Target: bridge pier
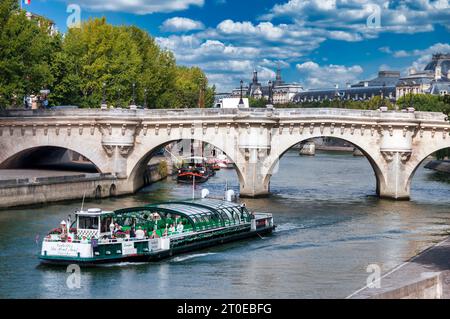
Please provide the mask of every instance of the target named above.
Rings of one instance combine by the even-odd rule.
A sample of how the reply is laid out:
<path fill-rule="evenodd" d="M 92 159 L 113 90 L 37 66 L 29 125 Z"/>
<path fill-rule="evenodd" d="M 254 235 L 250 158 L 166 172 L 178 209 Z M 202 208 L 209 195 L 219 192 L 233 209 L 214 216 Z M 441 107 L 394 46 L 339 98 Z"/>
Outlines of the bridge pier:
<path fill-rule="evenodd" d="M 269 178 L 267 178 L 260 173 L 260 165 L 257 163 L 248 163 L 244 165 L 243 172 L 244 176 L 240 182 L 240 197 L 247 198 L 256 198 L 265 197 L 269 196 L 270 192 L 269 185 L 270 185 Z"/>
<path fill-rule="evenodd" d="M 399 200 L 410 200 L 410 182 L 409 184 L 410 175 L 407 170 L 405 165 L 411 156 L 411 152 L 384 152 L 382 153 L 385 158 L 387 163 L 384 175 L 384 180 L 379 183 L 377 191 L 380 198 Z"/>

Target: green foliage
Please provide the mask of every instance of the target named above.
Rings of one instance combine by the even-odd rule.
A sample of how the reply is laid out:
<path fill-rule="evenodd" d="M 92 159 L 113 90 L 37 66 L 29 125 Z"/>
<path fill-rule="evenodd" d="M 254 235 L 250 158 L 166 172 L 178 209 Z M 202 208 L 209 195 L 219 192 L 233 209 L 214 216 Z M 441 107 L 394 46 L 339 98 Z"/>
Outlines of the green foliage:
<path fill-rule="evenodd" d="M 264 98 L 258 99 L 252 98 L 254 97 L 249 97 L 249 105 L 250 107 L 259 108 L 265 108 L 268 103 L 268 101 Z M 297 106 L 298 108 L 298 105 Z"/>
<path fill-rule="evenodd" d="M 160 49 L 153 38 L 146 32 L 134 26 L 112 26 L 103 19 L 90 19 L 77 29 L 70 29 L 65 38 L 60 55 L 55 60 L 55 73 L 59 75 L 54 88 L 53 104 L 75 104 L 85 107 L 99 107 L 102 100 L 104 84 L 107 104 L 117 107 L 125 107 L 131 104 L 133 93 L 133 84 L 135 84 L 136 103 L 142 105 L 147 101 L 147 106 L 153 108 L 166 108 L 197 107 L 201 96 L 202 88 L 205 92 L 206 106 L 212 106 L 214 95 L 214 89 L 207 87 L 206 77 L 202 70 L 196 67 L 190 68 L 177 66 L 174 56 L 171 52 Z"/>
<path fill-rule="evenodd" d="M 59 50 L 61 39 L 59 36 L 51 37 L 48 33 L 48 24 L 43 19 L 39 25 L 34 21 L 29 21 L 25 15 L 25 12 L 18 9 L 17 1 L 13 0 L 3 0 L 0 4 L 0 106 L 17 106 L 22 104 L 23 98 L 26 94 L 36 94 L 42 89 L 47 88 L 54 80 L 50 66 L 54 52 Z"/>
<path fill-rule="evenodd" d="M 160 178 L 164 178 L 168 176 L 168 165 L 167 161 L 160 161 L 158 165 L 158 174 L 162 177 Z"/>
<path fill-rule="evenodd" d="M 450 116 L 450 95 L 442 96 L 426 94 L 408 94 L 398 99 L 397 103 L 399 107 L 403 108 L 411 106 L 419 111 L 442 112 Z"/>
<path fill-rule="evenodd" d="M 0 105 L 17 106 L 21 105 L 24 95 L 37 93 L 44 88 L 50 89 L 49 101 L 51 105 L 77 105 L 81 107 L 100 107 L 104 91 L 107 104 L 117 107 L 126 107 L 132 103 L 133 83 L 135 87 L 136 104 L 143 105 L 146 98 L 148 107 L 161 108 L 194 107 L 200 106 L 211 107 L 214 101 L 215 87 L 208 87 L 206 76 L 202 70 L 196 67 L 189 68 L 177 66 L 174 56 L 171 52 L 160 49 L 155 40 L 146 32 L 134 26 L 114 26 L 107 23 L 105 18 L 90 19 L 82 24 L 80 28 L 70 28 L 64 36 L 51 36 L 48 32 L 48 24 L 44 20 L 39 23 L 27 19 L 24 13 L 18 9 L 16 0 L 3 0 L 0 5 Z"/>
<path fill-rule="evenodd" d="M 443 149 L 437 152 L 436 154 L 436 158 L 439 160 L 443 160 L 447 158 L 450 158 L 450 148 L 446 148 L 448 149 Z"/>
<path fill-rule="evenodd" d="M 166 91 L 158 102 L 159 102 L 156 106 L 159 108 L 180 108 L 211 107 L 214 102 L 215 87 L 207 87 L 207 81 L 206 77 L 200 68 L 196 67 L 191 67 L 191 68 L 180 66 L 175 69 L 175 80 L 171 89 Z"/>

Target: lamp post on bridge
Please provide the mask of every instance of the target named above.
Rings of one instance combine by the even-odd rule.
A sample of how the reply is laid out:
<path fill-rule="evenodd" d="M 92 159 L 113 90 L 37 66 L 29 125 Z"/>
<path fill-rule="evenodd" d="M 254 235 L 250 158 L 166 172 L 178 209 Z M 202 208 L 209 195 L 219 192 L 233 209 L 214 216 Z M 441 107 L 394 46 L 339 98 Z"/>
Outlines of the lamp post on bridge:
<path fill-rule="evenodd" d="M 266 106 L 266 108 L 271 109 L 273 109 L 273 104 L 272 99 L 273 101 L 272 94 L 272 85 L 273 83 L 270 79 L 268 83 L 268 88 L 269 92 L 268 103 Z"/>
<path fill-rule="evenodd" d="M 143 106 L 146 110 L 147 106 L 147 95 L 148 91 L 147 88 L 145 88 L 144 93 L 144 104 Z"/>
<path fill-rule="evenodd" d="M 273 88 L 272 86 L 273 84 L 271 80 L 270 79 L 268 83 L 269 89 L 269 104 L 271 104 L 272 106 L 273 102 Z"/>
<path fill-rule="evenodd" d="M 136 84 L 134 83 L 132 83 L 132 102 L 130 106 L 130 109 L 137 109 L 135 98 L 135 92 Z"/>
<path fill-rule="evenodd" d="M 243 99 L 243 80 L 241 80 L 240 83 L 240 100 L 238 106 L 238 108 L 242 108 L 245 107 Z"/>
<path fill-rule="evenodd" d="M 102 96 L 101 109 L 105 109 L 107 108 L 106 97 L 106 84 L 104 81 L 102 84 Z"/>

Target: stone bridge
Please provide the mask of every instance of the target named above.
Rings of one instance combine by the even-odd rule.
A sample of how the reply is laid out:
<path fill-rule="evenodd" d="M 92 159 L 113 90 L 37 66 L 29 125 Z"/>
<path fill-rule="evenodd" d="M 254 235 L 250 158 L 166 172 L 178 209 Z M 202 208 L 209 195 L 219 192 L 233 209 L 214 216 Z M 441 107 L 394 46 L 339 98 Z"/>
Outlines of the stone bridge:
<path fill-rule="evenodd" d="M 154 151 L 167 144 L 186 139 L 206 142 L 224 151 L 235 164 L 240 184 L 240 196 L 254 197 L 269 195 L 270 179 L 284 153 L 299 142 L 317 137 L 332 137 L 342 139 L 353 144 L 363 152 L 373 168 L 377 183 L 376 188 L 378 196 L 395 199 L 409 199 L 412 177 L 419 166 L 428 156 L 439 150 L 450 147 L 450 124 L 445 114 L 422 112 L 390 112 L 338 109 L 254 109 L 238 110 L 202 109 L 168 110 L 121 110 L 82 109 L 49 111 L 37 110 L 10 110 L 0 112 L 0 168 L 11 168 L 23 158 L 48 147 L 57 147 L 75 151 L 89 159 L 101 173 L 111 173 L 119 179 L 117 194 L 133 193 L 144 185 L 143 175 L 146 166 Z"/>

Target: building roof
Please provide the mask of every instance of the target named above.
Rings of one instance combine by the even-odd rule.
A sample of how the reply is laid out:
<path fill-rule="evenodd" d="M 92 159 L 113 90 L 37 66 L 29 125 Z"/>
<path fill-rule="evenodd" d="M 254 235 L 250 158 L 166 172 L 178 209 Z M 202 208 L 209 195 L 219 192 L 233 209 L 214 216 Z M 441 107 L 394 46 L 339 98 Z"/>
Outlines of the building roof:
<path fill-rule="evenodd" d="M 381 91 L 386 97 L 396 92 L 396 86 L 370 86 L 368 87 L 353 87 L 341 89 L 332 89 L 316 90 L 312 90 L 301 92 L 295 95 L 293 102 L 299 102 L 305 98 L 319 98 L 317 97 L 325 98 L 326 95 L 330 99 L 334 99 L 336 95 L 342 98 L 342 97 L 351 96 L 355 97 L 357 94 L 360 99 L 364 96 L 364 94 L 368 97 L 372 95 L 380 95 Z"/>
<path fill-rule="evenodd" d="M 366 81 L 361 81 L 358 83 L 354 85 L 351 86 L 354 87 L 358 87 L 365 86 L 365 83 L 367 83 L 367 86 L 395 86 L 398 81 L 400 77 L 400 72 L 396 71 L 379 71 L 378 75 L 376 78 Z"/>
<path fill-rule="evenodd" d="M 450 54 L 434 54 L 432 58 L 432 61 L 426 66 L 424 70 L 426 71 L 430 71 L 434 74 L 436 70 L 436 67 L 441 67 L 442 76 L 444 77 L 448 77 L 448 73 L 450 70 Z"/>

